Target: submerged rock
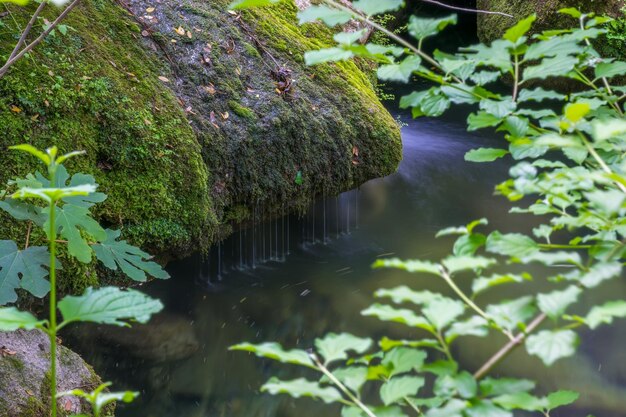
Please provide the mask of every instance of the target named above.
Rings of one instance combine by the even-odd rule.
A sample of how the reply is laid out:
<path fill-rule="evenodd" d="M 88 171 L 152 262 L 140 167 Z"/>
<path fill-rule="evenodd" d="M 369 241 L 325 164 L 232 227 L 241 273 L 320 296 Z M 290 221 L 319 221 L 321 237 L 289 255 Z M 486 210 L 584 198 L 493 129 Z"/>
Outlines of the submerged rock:
<path fill-rule="evenodd" d="M 20 331 L 8 333 L 0 332 L 0 414 L 4 417 L 38 417 L 48 415 L 50 402 L 48 382 L 50 346 L 48 336 L 40 331 Z M 93 390 L 102 382 L 90 366 L 83 361 L 80 356 L 63 346 L 59 346 L 57 375 L 59 392 L 80 388 L 86 391 Z M 73 413 L 89 412 L 89 408 L 76 397 L 65 397 L 58 402 L 63 413 Z"/>
<path fill-rule="evenodd" d="M 398 125 L 378 101 L 369 75 L 352 61 L 306 68 L 302 52 L 332 44 L 332 32 L 319 23 L 298 27 L 295 6 L 286 4 L 252 12 L 236 13 L 226 11 L 229 0 L 133 1 L 119 4 L 110 0 L 87 0 L 71 12 L 66 23 L 71 29 L 64 36 L 57 32 L 0 80 L 0 124 L 4 127 L 0 147 L 26 141 L 42 148 L 55 144 L 63 151 L 85 149 L 88 156 L 69 162 L 71 170 L 92 173 L 110 198 L 96 210 L 101 221 L 113 226 L 123 226 L 123 235 L 157 255 L 181 256 L 203 248 L 230 231 L 233 224 L 249 220 L 252 206 L 262 207 L 264 217 L 303 206 L 317 194 L 335 194 L 373 178 L 393 173 L 402 157 Z M 3 152 L 0 182 L 27 173 L 36 166 L 32 158 Z M 13 21 L 4 16 L 5 29 L 0 36 L 0 51 L 7 55 L 15 44 Z M 22 230 L 0 213 L 0 237 L 18 237 Z M 11 8 L 17 23 L 28 20 L 27 10 Z M 52 19 L 51 6 L 44 17 Z"/>

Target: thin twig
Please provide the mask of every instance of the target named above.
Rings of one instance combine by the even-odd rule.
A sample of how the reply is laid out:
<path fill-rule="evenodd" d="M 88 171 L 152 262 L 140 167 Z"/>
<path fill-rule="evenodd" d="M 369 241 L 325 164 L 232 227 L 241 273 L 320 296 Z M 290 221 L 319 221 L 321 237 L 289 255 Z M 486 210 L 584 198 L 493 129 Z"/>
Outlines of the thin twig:
<path fill-rule="evenodd" d="M 514 16 L 506 13 L 496 11 L 492 11 L 477 9 L 472 9 L 455 6 L 443 3 L 439 1 L 435 0 L 421 0 L 422 2 L 434 4 L 448 9 L 466 12 L 472 13 L 483 14 L 495 15 L 499 15 L 511 18 L 514 18 Z"/>
<path fill-rule="evenodd" d="M 33 222 L 29 220 L 27 232 L 26 236 L 25 247 L 24 249 L 28 249 L 29 245 L 30 238 L 31 234 L 32 226 Z"/>
<path fill-rule="evenodd" d="M 363 403 L 343 384 L 323 365 L 315 353 L 310 353 L 309 355 L 310 357 L 321 372 L 329 378 L 331 382 L 337 386 L 347 397 L 370 417 L 378 417 Z"/>
<path fill-rule="evenodd" d="M 73 9 L 79 4 L 81 0 L 75 0 L 68 5 L 65 9 L 57 18 L 54 22 L 50 24 L 48 28 L 41 33 L 34 41 L 29 44 L 16 55 L 12 58 L 7 61 L 0 69 L 0 77 L 3 77 L 11 66 L 26 54 L 39 44 L 62 22 L 72 9 Z"/>
<path fill-rule="evenodd" d="M 478 380 L 482 378 L 496 365 L 518 346 L 520 345 L 527 335 L 534 331 L 539 326 L 540 326 L 547 317 L 546 313 L 541 313 L 528 325 L 525 331 L 518 334 L 490 358 L 479 370 L 474 373 L 474 378 Z"/>
<path fill-rule="evenodd" d="M 27 37 L 42 11 L 47 3 L 47 0 L 43 0 L 38 7 L 32 16 L 26 27 L 23 31 L 21 36 L 14 48 L 8 59 L 10 60 L 15 57 L 24 44 Z"/>

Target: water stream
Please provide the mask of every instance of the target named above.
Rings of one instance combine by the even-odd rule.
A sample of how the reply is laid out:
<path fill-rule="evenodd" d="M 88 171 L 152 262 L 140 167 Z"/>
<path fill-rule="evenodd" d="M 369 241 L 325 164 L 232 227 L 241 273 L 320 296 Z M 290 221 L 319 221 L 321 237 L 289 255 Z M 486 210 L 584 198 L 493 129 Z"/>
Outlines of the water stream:
<path fill-rule="evenodd" d="M 397 174 L 370 182 L 338 197 L 322 196 L 303 217 L 288 215 L 241 231 L 215 246 L 208 260 L 194 258 L 171 265 L 172 280 L 148 284 L 143 290 L 163 300 L 167 310 L 146 326 L 135 326 L 132 330 L 91 327 L 81 329 L 82 340 L 73 344 L 105 379 L 111 379 L 118 388 L 141 388 L 142 398 L 136 405 L 121 407 L 117 416 L 168 417 L 234 416 L 239 417 L 298 417 L 339 415 L 339 411 L 312 401 L 269 396 L 257 392 L 262 383 L 274 374 L 284 378 L 308 376 L 299 369 L 261 360 L 241 352 L 227 352 L 228 346 L 243 341 L 277 341 L 288 347 L 309 348 L 313 339 L 331 331 L 364 335 L 409 338 L 419 335 L 404 327 L 386 324 L 360 316 L 358 312 L 373 302 L 372 294 L 377 288 L 404 285 L 446 291 L 439 282 L 389 270 L 370 270 L 372 262 L 382 256 L 437 259 L 450 252 L 451 240 L 433 239 L 436 231 L 446 226 L 463 224 L 481 217 L 489 217 L 492 226 L 507 231 L 529 228 L 528 218 L 507 216 L 509 205 L 503 198 L 493 196 L 493 186 L 506 176 L 507 162 L 480 164 L 464 163 L 463 154 L 473 147 L 495 145 L 497 139 L 465 132 L 464 114 L 454 114 L 445 119 L 413 121 L 403 116 L 404 159 Z M 497 374 L 525 374 L 541 381 L 545 389 L 570 386 L 586 391 L 583 410 L 606 416 L 626 416 L 626 356 L 622 347 L 626 328 L 624 324 L 584 335 L 580 355 L 547 371 L 540 363 L 519 351 Z M 500 341 L 470 341 L 465 345 L 457 345 L 455 352 L 469 369 L 474 369 L 497 348 Z M 626 287 L 622 280 L 603 289 L 615 299 L 626 297 Z M 516 288 L 504 288 L 497 296 L 519 296 Z M 594 303 L 596 295 L 589 295 L 585 302 Z M 587 415 L 578 409 L 574 415 Z"/>

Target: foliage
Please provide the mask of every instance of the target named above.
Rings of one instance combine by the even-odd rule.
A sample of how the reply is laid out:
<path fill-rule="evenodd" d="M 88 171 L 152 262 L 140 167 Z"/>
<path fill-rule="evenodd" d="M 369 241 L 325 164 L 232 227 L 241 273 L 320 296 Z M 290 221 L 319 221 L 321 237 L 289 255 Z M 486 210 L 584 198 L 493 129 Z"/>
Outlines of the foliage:
<path fill-rule="evenodd" d="M 91 322 L 125 326 L 132 322 L 146 323 L 151 316 L 163 309 L 161 302 L 133 290 L 122 290 L 116 287 L 105 287 L 94 290 L 89 287 L 82 296 L 67 296 L 57 303 L 56 284 L 56 275 L 61 266 L 57 259 L 57 244 L 66 244 L 69 256 L 83 263 L 90 263 L 94 254 L 106 268 L 115 269 L 119 268 L 131 278 L 140 281 L 146 281 L 146 273 L 156 278 L 169 278 L 168 274 L 145 253 L 123 241 L 118 241 L 120 231 L 104 230 L 91 216 L 90 207 L 106 199 L 106 195 L 97 191 L 97 185 L 93 177 L 79 173 L 71 177 L 63 165 L 65 161 L 83 153 L 75 152 L 59 156 L 56 147 L 41 151 L 26 143 L 11 148 L 31 154 L 46 165 L 47 175 L 38 172 L 11 181 L 2 195 L 5 199 L 0 202 L 0 207 L 16 219 L 27 222 L 29 226 L 23 249 L 19 249 L 15 241 L 0 240 L 0 303 L 15 302 L 17 298 L 16 289 L 20 288 L 37 297 L 43 297 L 50 292 L 50 312 L 47 320 L 39 320 L 30 313 L 20 311 L 13 307 L 0 308 L 0 331 L 29 330 L 40 329 L 50 336 L 50 384 L 51 398 L 56 399 L 56 378 L 57 334 L 60 329 L 73 322 Z M 101 408 L 108 403 L 119 400 L 130 401 L 136 394 L 103 393 L 106 384 L 89 395 L 79 390 L 62 395 L 79 395 L 91 402 L 95 417 L 99 416 Z M 46 231 L 41 239 L 47 246 L 30 246 L 33 225 Z M 57 409 L 56 401 L 51 401 L 51 416 L 56 417 Z M 57 307 L 63 320 L 57 324 Z M 59 235 L 67 240 L 56 240 Z"/>
<path fill-rule="evenodd" d="M 429 88 L 401 97 L 400 106 L 411 110 L 414 117 L 441 115 L 453 105 L 464 104 L 476 107 L 467 120 L 468 130 L 491 128 L 503 133 L 507 145 L 502 148 L 482 148 L 468 152 L 466 161 L 487 162 L 510 156 L 514 162 L 508 179 L 496 187 L 497 193 L 520 205 L 510 212 L 538 216 L 539 225 L 532 234 L 476 231 L 487 227 L 486 219 L 441 231 L 438 236 L 456 236 L 451 255 L 438 261 L 381 259 L 373 267 L 401 269 L 413 274 L 433 276 L 446 282 L 458 299 L 427 291 L 414 291 L 405 286 L 377 291 L 376 296 L 391 302 L 373 304 L 361 314 L 406 325 L 426 337 L 399 341 L 383 338 L 376 343 L 355 336 L 330 334 L 316 341 L 314 350 L 285 350 L 276 343 L 259 345 L 241 344 L 231 348 L 317 370 L 321 378 L 314 380 L 279 381 L 273 377 L 262 389 L 273 394 L 286 393 L 295 397 L 307 396 L 343 405 L 342 416 L 404 416 L 410 413 L 428 416 L 512 416 L 515 409 L 549 415 L 553 409 L 575 402 L 579 394 L 563 390 L 544 397 L 532 395 L 533 381 L 487 378 L 493 367 L 519 345 L 548 365 L 575 353 L 578 342 L 577 329 L 583 326 L 592 329 L 626 315 L 626 300 L 610 300 L 593 308 L 585 315 L 567 315 L 583 293 L 620 276 L 626 249 L 626 165 L 623 161 L 626 139 L 623 102 L 626 90 L 609 82 L 625 72 L 626 63 L 601 57 L 590 42 L 606 32 L 603 25 L 611 19 L 570 9 L 560 11 L 578 20 L 578 27 L 566 30 L 550 30 L 528 37 L 536 16 L 532 15 L 520 21 L 490 45 L 478 44 L 451 54 L 435 51 L 431 57 L 422 50 L 423 43 L 457 21 L 454 15 L 441 18 L 410 17 L 408 31 L 417 46 L 378 25 L 372 16 L 396 10 L 403 4 L 397 0 L 355 1 L 350 6 L 331 0 L 325 0 L 300 12 L 300 23 L 320 21 L 332 28 L 354 19 L 383 32 L 398 45 L 359 44 L 360 33 L 342 32 L 335 34 L 336 46 L 306 53 L 305 60 L 310 65 L 347 60 L 358 56 L 379 62 L 378 77 L 384 81 L 408 82 L 417 77 L 431 82 Z M 450 346 L 466 336 L 487 337 L 496 333 L 504 334 L 510 341 L 473 374 L 459 368 Z M 479 295 L 499 285 L 522 284 L 543 279 L 555 287 L 552 291 L 489 304 L 482 302 Z M 583 88 L 567 94 L 551 89 L 545 81 L 557 78 L 579 84 Z M 532 263 L 545 267 L 535 274 L 507 272 Z M 473 280 L 471 296 L 456 284 L 460 278 Z M 502 92 L 501 79 L 513 84 L 509 94 Z M 378 397 L 367 394 L 378 389 Z"/>
<path fill-rule="evenodd" d="M 104 383 L 91 392 L 86 392 L 81 389 L 75 389 L 57 394 L 59 398 L 66 396 L 75 396 L 85 399 L 91 406 L 93 413 L 93 417 L 100 417 L 103 408 L 112 403 L 121 401 L 128 403 L 133 401 L 139 394 L 138 392 L 127 391 L 123 392 L 104 392 L 112 383 Z M 71 417 L 87 417 L 84 415 L 75 415 Z"/>

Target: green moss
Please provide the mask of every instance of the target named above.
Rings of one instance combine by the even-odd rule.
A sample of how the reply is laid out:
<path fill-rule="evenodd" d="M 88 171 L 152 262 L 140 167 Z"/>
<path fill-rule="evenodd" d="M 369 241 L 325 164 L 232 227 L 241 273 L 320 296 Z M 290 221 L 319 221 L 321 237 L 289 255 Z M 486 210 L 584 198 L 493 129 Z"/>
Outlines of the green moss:
<path fill-rule="evenodd" d="M 208 171 L 202 160 L 200 146 L 175 96 L 158 77 L 172 77 L 167 68 L 137 42 L 139 28 L 119 6 L 108 0 L 96 0 L 84 3 L 68 17 L 67 24 L 76 30 L 63 37 L 52 38 L 37 48 L 30 58 L 20 61 L 0 82 L 0 123 L 3 127 L 0 148 L 25 141 L 41 148 L 56 144 L 63 152 L 79 149 L 87 151 L 87 157 L 78 158 L 68 164 L 71 172 L 81 171 L 93 174 L 100 185 L 100 189 L 110 196 L 105 203 L 96 207 L 96 216 L 106 225 L 123 228 L 130 238 L 154 253 L 189 253 L 201 241 L 206 245 L 216 222 L 212 212 L 208 189 Z M 31 158 L 13 153 L 3 153 L 0 182 L 30 172 L 37 167 Z M 2 217 L 0 236 L 15 236 L 24 230 Z M 7 54 L 14 42 L 10 27 L 0 37 L 0 52 Z M 18 22 L 24 23 L 32 11 L 15 8 L 13 12 Z M 142 235 L 140 240 L 137 231 L 153 230 L 156 225 L 168 225 L 161 232 Z"/>
<path fill-rule="evenodd" d="M 254 111 L 242 105 L 236 101 L 231 99 L 228 103 L 228 104 L 231 110 L 237 115 L 244 118 L 249 119 L 255 119 L 256 117 Z"/>
<path fill-rule="evenodd" d="M 261 56 L 258 50 L 252 45 L 250 43 L 244 42 L 243 45 L 245 50 L 248 54 L 249 55 L 253 57 L 260 58 Z"/>

